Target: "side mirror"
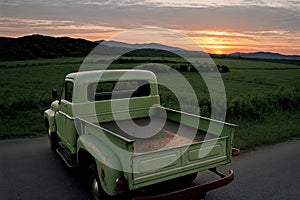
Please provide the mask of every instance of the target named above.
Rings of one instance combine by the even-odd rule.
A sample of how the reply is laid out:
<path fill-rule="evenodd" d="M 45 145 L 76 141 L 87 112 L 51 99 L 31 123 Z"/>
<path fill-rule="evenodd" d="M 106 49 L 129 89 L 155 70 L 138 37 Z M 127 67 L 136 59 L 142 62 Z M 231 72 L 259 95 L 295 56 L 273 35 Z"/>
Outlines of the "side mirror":
<path fill-rule="evenodd" d="M 57 91 L 58 90 L 54 89 L 52 91 L 52 98 L 55 100 L 57 100 L 58 94 L 57 96 Z"/>

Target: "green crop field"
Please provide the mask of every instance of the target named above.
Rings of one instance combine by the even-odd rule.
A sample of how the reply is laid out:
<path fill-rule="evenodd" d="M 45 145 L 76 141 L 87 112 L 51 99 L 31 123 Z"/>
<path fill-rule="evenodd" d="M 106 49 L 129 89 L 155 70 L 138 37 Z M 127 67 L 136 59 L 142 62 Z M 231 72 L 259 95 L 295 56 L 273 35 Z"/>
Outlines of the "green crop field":
<path fill-rule="evenodd" d="M 272 143 L 296 136 L 300 136 L 300 66 L 289 64 L 284 64 L 271 62 L 233 59 L 215 59 L 216 64 L 229 66 L 230 72 L 221 74 L 225 86 L 227 98 L 227 117 L 226 121 L 240 125 L 236 130 L 235 140 L 235 146 L 244 149 L 252 148 L 258 146 Z M 46 133 L 43 118 L 43 111 L 49 107 L 52 101 L 51 94 L 51 89 L 56 88 L 60 90 L 64 76 L 68 73 L 78 71 L 83 58 L 61 58 L 59 59 L 48 59 L 21 61 L 0 62 L 0 138 L 39 135 Z M 188 112 L 193 112 L 195 107 L 200 107 L 201 115 L 210 116 L 210 110 L 211 104 L 206 85 L 198 74 L 194 72 L 184 72 L 183 74 L 189 81 L 193 87 L 198 98 L 198 102 L 190 98 L 189 95 L 184 93 L 184 87 L 182 90 L 181 100 L 185 103 L 184 107 Z M 110 68 L 117 69 L 132 68 L 148 62 L 163 60 L 163 64 L 175 67 L 179 65 L 181 61 L 174 58 L 129 58 L 133 60 L 141 60 L 128 63 L 115 63 Z M 178 102 L 173 94 L 165 88 L 160 86 L 161 91 L 162 105 L 177 109 L 179 108 Z M 178 87 L 182 87 L 176 80 L 175 74 L 169 73 L 158 73 L 157 75 L 159 80 L 168 79 Z M 203 76 L 211 77 L 214 73 L 203 73 Z"/>

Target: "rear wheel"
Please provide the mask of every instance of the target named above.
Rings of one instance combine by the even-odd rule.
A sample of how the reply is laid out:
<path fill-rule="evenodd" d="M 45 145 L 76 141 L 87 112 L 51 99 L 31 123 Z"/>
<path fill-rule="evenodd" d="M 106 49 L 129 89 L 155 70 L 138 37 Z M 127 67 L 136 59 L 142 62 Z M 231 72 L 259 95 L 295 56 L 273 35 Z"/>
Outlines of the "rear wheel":
<path fill-rule="evenodd" d="M 193 174 L 186 175 L 182 177 L 175 179 L 175 182 L 180 184 L 183 185 L 190 186 L 191 184 L 197 176 L 197 173 L 193 173 Z"/>
<path fill-rule="evenodd" d="M 100 189 L 101 185 L 97 177 L 95 176 L 94 175 L 91 179 L 91 196 L 92 200 L 100 200 L 101 198 L 101 191 Z"/>
<path fill-rule="evenodd" d="M 94 200 L 105 200 L 107 195 L 105 194 L 103 190 L 98 176 L 97 169 L 95 164 L 92 164 L 89 168 L 90 179 L 91 187 L 91 199 Z"/>
<path fill-rule="evenodd" d="M 193 182 L 197 176 L 197 173 L 192 173 L 194 174 L 190 174 L 183 177 L 183 180 L 188 183 L 189 183 L 189 184 Z"/>

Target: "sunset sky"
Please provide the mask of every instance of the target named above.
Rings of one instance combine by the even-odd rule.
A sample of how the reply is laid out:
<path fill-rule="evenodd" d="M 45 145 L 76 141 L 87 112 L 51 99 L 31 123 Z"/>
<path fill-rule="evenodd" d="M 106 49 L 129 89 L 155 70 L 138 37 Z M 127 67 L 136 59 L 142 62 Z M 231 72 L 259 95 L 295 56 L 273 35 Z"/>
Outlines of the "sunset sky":
<path fill-rule="evenodd" d="M 99 0 L 0 0 L 0 36 L 17 37 L 33 34 L 39 34 L 55 36 L 67 36 L 77 38 L 84 38 L 92 41 L 106 39 L 125 30 L 143 27 L 159 27 L 174 30 L 190 37 L 206 50 L 212 53 L 252 52 L 257 51 L 270 51 L 285 54 L 293 54 L 300 55 L 300 0 L 207 0 L 203 1 L 195 0 Z M 186 45 L 182 44 L 182 48 L 190 48 Z"/>

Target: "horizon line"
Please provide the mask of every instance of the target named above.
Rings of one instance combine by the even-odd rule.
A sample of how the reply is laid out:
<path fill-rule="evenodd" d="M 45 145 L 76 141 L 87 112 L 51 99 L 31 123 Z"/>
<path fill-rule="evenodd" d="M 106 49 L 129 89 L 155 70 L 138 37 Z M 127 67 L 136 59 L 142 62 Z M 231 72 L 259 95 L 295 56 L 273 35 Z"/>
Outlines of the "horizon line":
<path fill-rule="evenodd" d="M 14 37 L 12 36 L 4 36 L 0 35 L 0 38 L 6 38 L 17 39 L 25 37 L 35 36 L 39 36 L 57 38 L 65 38 L 86 40 L 86 41 L 98 43 L 100 41 L 112 41 L 127 44 L 129 45 L 156 44 L 162 45 L 173 48 L 177 48 L 187 51 L 201 52 L 199 51 L 190 49 L 182 48 L 184 47 L 172 46 L 168 45 L 157 42 L 141 43 L 132 43 L 119 41 L 113 40 L 107 40 L 103 39 L 95 40 L 90 40 L 86 38 L 78 37 L 73 37 L 66 35 L 58 35 L 60 36 L 54 35 L 45 35 L 37 33 L 32 33 L 34 34 L 23 35 Z M 287 54 L 271 51 L 261 51 L 257 50 L 259 51 L 237 51 L 230 53 L 222 53 L 220 54 L 207 51 L 201 51 L 212 55 L 221 56 L 229 55 L 238 53 L 245 54 L 264 53 L 269 53 L 276 54 L 289 57 L 299 56 L 300 58 L 300 54 Z M 203 49 L 205 49 L 205 47 L 201 47 L 200 43 L 199 46 Z"/>

